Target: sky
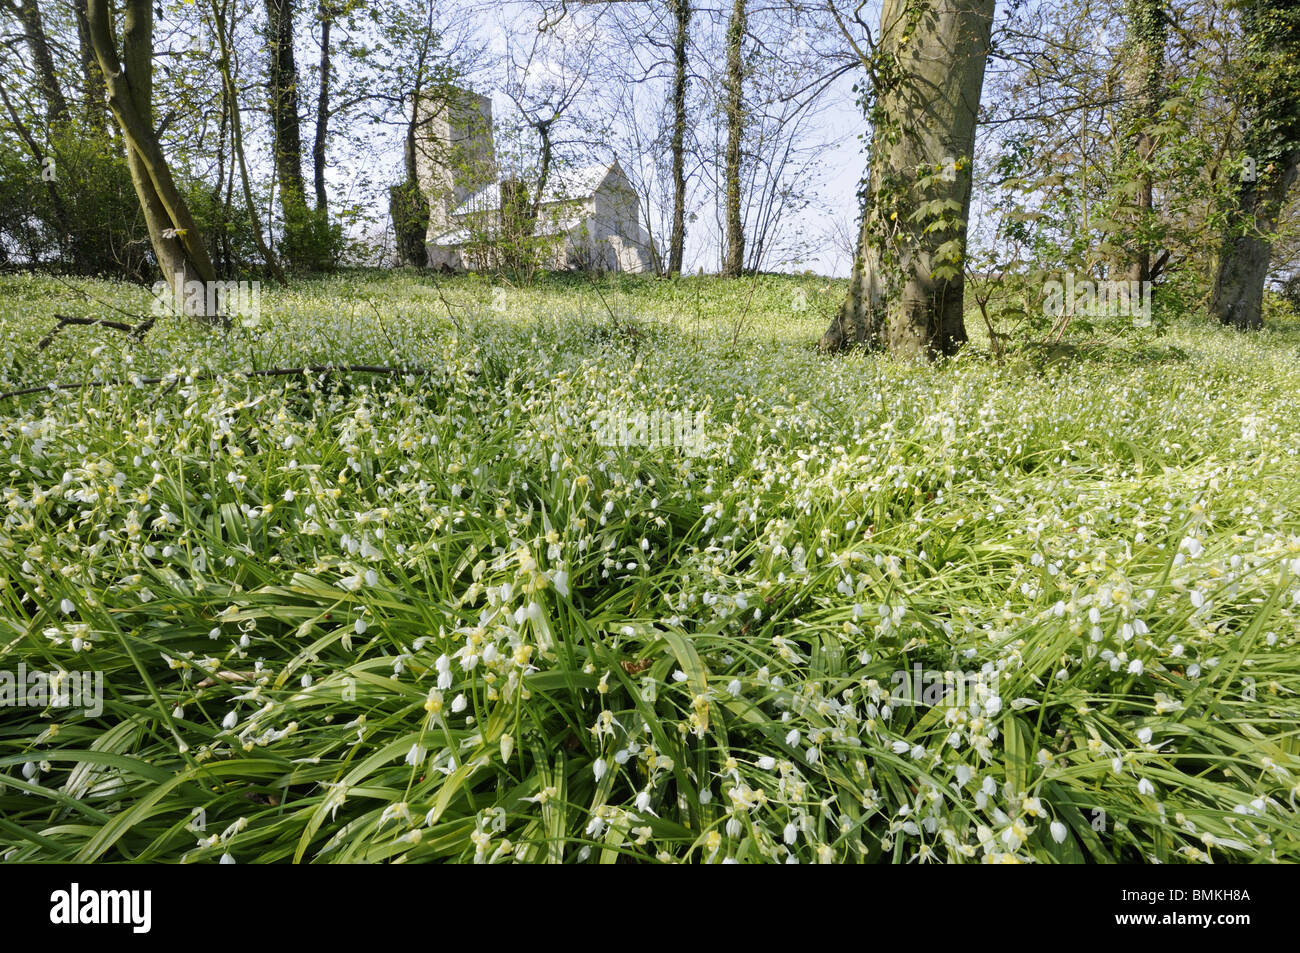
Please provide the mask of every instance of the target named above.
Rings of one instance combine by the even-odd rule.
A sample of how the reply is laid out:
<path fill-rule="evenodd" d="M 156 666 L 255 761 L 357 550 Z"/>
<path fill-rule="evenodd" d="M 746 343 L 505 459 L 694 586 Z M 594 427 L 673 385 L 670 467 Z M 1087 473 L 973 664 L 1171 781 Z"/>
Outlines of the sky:
<path fill-rule="evenodd" d="M 767 270 L 811 270 L 821 274 L 847 276 L 852 258 L 830 238 L 838 218 L 840 230 L 856 235 L 857 189 L 866 164 L 859 136 L 867 126 L 852 92 L 853 76 L 843 76 L 822 93 L 822 111 L 805 133 L 807 141 L 826 141 L 810 180 L 812 201 L 807 208 L 788 217 L 784 227 L 799 230 L 811 238 L 808 256 L 799 262 L 768 260 L 763 267 Z M 375 129 L 364 150 L 368 155 L 356 154 L 347 146 L 334 147 L 347 153 L 331 157 L 334 165 L 331 181 L 331 194 L 356 195 L 359 189 L 368 194 L 363 200 L 386 206 L 386 186 L 400 178 L 403 130 L 396 115 L 390 125 Z M 473 39 L 487 49 L 490 59 L 504 58 L 508 41 L 525 42 L 537 23 L 536 4 L 501 2 L 471 2 L 453 14 L 461 28 L 468 26 Z M 702 266 L 707 273 L 716 270 L 721 251 L 711 197 L 697 176 L 694 196 L 700 206 L 697 221 L 689 224 L 685 265 L 690 271 Z M 499 125 L 517 110 L 503 90 L 505 76 L 498 62 L 471 72 L 465 85 L 492 97 L 494 117 Z M 304 46 L 300 68 L 314 61 L 315 45 L 309 36 L 299 40 Z M 617 152 L 606 142 L 600 161 L 616 156 L 625 167 L 636 158 Z M 767 37 L 772 46 L 779 49 L 782 37 Z M 702 28 L 707 12 L 697 14 L 697 27 Z M 557 67 L 543 63 L 538 71 L 543 74 Z M 360 175 L 350 168 L 360 161 L 363 170 Z M 708 64 L 694 62 L 693 69 L 708 69 Z M 380 227 L 386 227 L 386 216 L 379 216 Z"/>

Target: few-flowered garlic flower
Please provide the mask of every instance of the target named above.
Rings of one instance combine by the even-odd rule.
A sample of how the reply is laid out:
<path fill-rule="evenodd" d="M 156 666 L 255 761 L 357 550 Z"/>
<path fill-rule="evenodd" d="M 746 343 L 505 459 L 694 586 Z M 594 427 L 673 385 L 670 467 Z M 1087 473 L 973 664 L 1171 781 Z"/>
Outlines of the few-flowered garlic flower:
<path fill-rule="evenodd" d="M 1000 836 L 1009 851 L 1017 851 L 1027 838 L 1029 833 L 1028 829 L 1018 821 L 1014 821 L 1011 825 L 1004 830 Z"/>
<path fill-rule="evenodd" d="M 722 838 L 718 831 L 714 830 L 709 832 L 705 839 L 705 848 L 708 853 L 708 856 L 711 860 L 717 853 L 721 846 Z"/>
<path fill-rule="evenodd" d="M 1067 834 L 1067 828 L 1061 821 L 1054 821 L 1049 825 L 1050 833 L 1054 841 L 1059 844 L 1065 841 Z"/>
<path fill-rule="evenodd" d="M 381 814 L 380 824 L 381 826 L 391 819 L 395 819 L 403 821 L 408 824 L 412 823 L 409 811 L 409 805 L 404 801 L 388 805 Z"/>
<path fill-rule="evenodd" d="M 1147 779 L 1143 778 L 1139 780 L 1137 787 L 1139 794 L 1150 796 L 1155 794 L 1155 789 L 1153 784 Z"/>

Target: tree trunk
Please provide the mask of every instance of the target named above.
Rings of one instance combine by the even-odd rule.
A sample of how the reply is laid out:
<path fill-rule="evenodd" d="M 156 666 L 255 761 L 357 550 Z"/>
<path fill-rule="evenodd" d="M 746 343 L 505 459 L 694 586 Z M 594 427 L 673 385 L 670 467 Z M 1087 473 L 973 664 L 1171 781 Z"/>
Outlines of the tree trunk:
<path fill-rule="evenodd" d="M 673 207 L 667 268 L 667 275 L 679 275 L 682 269 L 685 235 L 685 143 L 687 124 L 688 43 L 691 12 L 690 0 L 669 0 L 675 21 L 673 44 L 674 78 L 672 92 L 673 123 L 671 141 L 671 155 L 673 186 Z"/>
<path fill-rule="evenodd" d="M 79 62 L 82 74 L 83 92 L 85 99 L 85 112 L 87 121 L 92 128 L 100 132 L 107 132 L 107 123 L 104 82 L 95 60 L 95 54 L 90 38 L 90 32 L 87 17 L 87 0 L 74 0 L 73 7 L 77 25 L 79 49 Z"/>
<path fill-rule="evenodd" d="M 731 277 L 740 275 L 744 265 L 744 234 L 740 211 L 741 195 L 741 149 L 744 127 L 743 81 L 744 77 L 743 42 L 747 27 L 746 0 L 734 0 L 727 32 L 727 56 L 725 86 L 726 97 L 725 116 L 727 127 L 727 139 L 724 162 L 724 202 L 726 237 L 726 245 L 722 274 Z"/>
<path fill-rule="evenodd" d="M 48 121 L 51 125 L 68 119 L 68 106 L 58 81 L 48 41 L 36 0 L 20 0 L 17 12 L 23 27 L 25 41 L 31 56 L 38 86 L 46 103 Z"/>
<path fill-rule="evenodd" d="M 1126 37 L 1123 81 L 1125 103 L 1122 112 L 1134 156 L 1138 164 L 1137 179 L 1129 225 L 1134 234 L 1125 243 L 1126 260 L 1124 268 L 1127 280 L 1145 282 L 1151 279 L 1152 246 L 1144 233 L 1150 228 L 1153 210 L 1153 183 L 1149 164 L 1156 143 L 1148 127 L 1153 124 L 1162 96 L 1162 72 L 1167 23 L 1162 0 L 1126 0 Z"/>
<path fill-rule="evenodd" d="M 1270 264 L 1272 239 L 1286 194 L 1296 179 L 1300 157 L 1300 73 L 1294 66 L 1300 54 L 1300 8 L 1291 0 L 1254 0 L 1243 7 L 1242 21 L 1245 44 L 1243 95 L 1251 121 L 1245 144 L 1248 160 L 1228 215 L 1228 221 L 1220 249 L 1209 309 L 1222 323 L 1243 330 L 1261 328 L 1264 286 Z"/>
<path fill-rule="evenodd" d="M 233 74 L 231 49 L 234 30 L 227 26 L 226 11 L 226 0 L 211 0 L 211 6 L 218 39 L 219 57 L 218 64 L 224 88 L 232 104 L 231 117 L 231 147 L 240 177 L 242 194 L 247 208 L 254 242 L 269 274 L 283 286 L 287 284 L 284 274 L 274 254 L 264 236 L 256 204 L 253 197 L 243 142 L 241 112 L 238 96 L 238 88 Z"/>
<path fill-rule="evenodd" d="M 875 348 L 883 344 L 884 306 L 883 265 L 870 233 L 873 226 L 873 217 L 864 206 L 857 251 L 848 292 L 820 343 L 821 350 L 830 351 L 860 345 Z M 873 171 L 871 177 L 873 182 L 877 179 Z"/>
<path fill-rule="evenodd" d="M 298 242 L 307 224 L 305 186 L 302 171 L 302 147 L 299 114 L 300 105 L 297 72 L 294 57 L 295 14 L 293 0 L 266 0 L 269 57 L 268 98 L 274 134 L 274 159 L 276 173 L 280 183 L 280 200 L 284 217 L 287 254 L 295 265 L 305 264 Z"/>
<path fill-rule="evenodd" d="M 327 135 L 328 129 L 331 63 L 330 58 L 330 36 L 334 12 L 327 3 L 322 2 L 318 5 L 321 28 L 319 71 L 319 92 L 317 104 L 315 130 L 312 155 L 316 210 L 323 215 L 327 214 L 328 206 L 325 176 Z"/>
<path fill-rule="evenodd" d="M 950 354 L 965 342 L 963 261 L 970 196 L 974 131 L 990 38 L 994 0 L 935 0 L 909 15 L 907 0 L 884 0 L 879 34 L 880 64 L 868 180 L 866 184 L 858 252 L 848 295 L 820 343 L 827 350 L 853 345 L 884 346 L 904 357 Z M 916 215 L 924 202 L 929 211 Z"/>
<path fill-rule="evenodd" d="M 538 179 L 526 226 L 526 237 L 532 237 L 537 221 L 540 217 L 545 190 L 549 180 L 553 156 L 553 150 L 550 130 L 555 117 L 550 119 L 535 122 L 534 127 L 541 141 Z"/>
<path fill-rule="evenodd" d="M 214 282 L 215 272 L 192 215 L 176 187 L 154 131 L 151 98 L 152 93 L 153 11 L 151 0 L 125 0 L 121 50 L 114 44 L 112 0 L 88 0 L 87 11 L 89 33 L 106 86 L 109 105 L 126 142 L 129 171 L 144 215 L 154 252 L 165 279 L 176 295 L 183 295 L 187 281 Z M 227 323 L 223 315 L 204 314 L 210 322 Z"/>
<path fill-rule="evenodd" d="M 422 268 L 428 265 L 427 235 L 430 215 L 429 203 L 419 187 L 417 156 L 418 126 L 421 120 L 423 53 L 418 61 L 416 85 L 412 91 L 411 117 L 408 124 L 404 144 L 405 182 L 390 188 L 390 213 L 394 225 L 396 250 L 400 264 Z"/>
<path fill-rule="evenodd" d="M 1249 184 L 1242 191 L 1234 218 L 1244 226 L 1244 233 L 1226 239 L 1221 250 L 1210 306 L 1211 312 L 1224 324 L 1243 330 L 1257 329 L 1263 326 L 1262 309 L 1265 282 L 1271 261 L 1271 240 L 1286 194 L 1297 177 L 1297 164 L 1293 158 L 1288 167 L 1267 174 L 1267 180 Z"/>

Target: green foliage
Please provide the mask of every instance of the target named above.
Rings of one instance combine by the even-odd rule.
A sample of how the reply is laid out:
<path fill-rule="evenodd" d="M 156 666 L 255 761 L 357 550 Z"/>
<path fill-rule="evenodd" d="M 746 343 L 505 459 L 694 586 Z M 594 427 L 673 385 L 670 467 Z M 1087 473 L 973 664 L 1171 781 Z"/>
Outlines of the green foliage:
<path fill-rule="evenodd" d="M 330 221 L 326 210 L 310 209 L 305 204 L 291 209 L 278 243 L 280 257 L 287 267 L 300 272 L 316 272 L 332 270 L 338 264 L 344 245 L 341 225 Z"/>
<path fill-rule="evenodd" d="M 143 219 L 125 161 L 101 134 L 72 125 L 49 130 L 44 154 L 51 181 L 43 179 L 43 167 L 17 139 L 0 136 L 0 200 L 6 213 L 0 217 L 0 254 L 11 259 L 56 264 L 70 270 L 142 280 L 151 274 L 152 256 Z"/>

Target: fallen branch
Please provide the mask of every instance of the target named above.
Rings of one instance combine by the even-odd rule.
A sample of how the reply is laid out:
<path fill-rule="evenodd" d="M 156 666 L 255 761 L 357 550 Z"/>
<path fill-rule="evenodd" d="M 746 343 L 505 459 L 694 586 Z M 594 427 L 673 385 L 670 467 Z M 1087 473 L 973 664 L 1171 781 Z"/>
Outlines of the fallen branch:
<path fill-rule="evenodd" d="M 67 326 L 101 326 L 124 332 L 139 340 L 157 322 L 155 317 L 144 318 L 138 323 L 133 325 L 125 322 L 104 318 L 87 318 L 55 314 L 58 323 L 37 345 L 37 351 L 43 350 L 51 344 L 58 333 Z"/>
<path fill-rule="evenodd" d="M 428 374 L 428 370 L 423 368 L 401 368 L 378 365 L 308 365 L 300 367 L 200 374 L 192 377 L 186 376 L 189 382 L 198 382 L 218 379 L 225 376 L 236 376 L 245 378 L 290 376 L 316 374 L 327 376 L 337 373 L 366 373 L 388 375 Z M 52 391 L 62 391 L 132 384 L 137 386 L 167 384 L 174 386 L 181 380 L 180 376 L 173 375 L 166 377 L 150 377 L 124 381 L 119 379 L 43 385 L 16 390 L 0 394 L 0 400 Z"/>

